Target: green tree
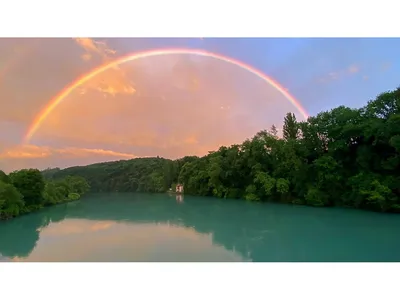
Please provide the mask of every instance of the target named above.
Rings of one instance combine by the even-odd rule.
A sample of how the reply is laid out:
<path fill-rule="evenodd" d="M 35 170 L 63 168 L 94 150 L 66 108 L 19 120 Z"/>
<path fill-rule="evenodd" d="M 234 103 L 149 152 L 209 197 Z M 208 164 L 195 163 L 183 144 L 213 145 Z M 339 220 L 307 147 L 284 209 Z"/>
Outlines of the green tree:
<path fill-rule="evenodd" d="M 271 135 L 276 137 L 278 133 L 278 131 L 275 125 L 272 125 L 270 131 L 270 133 Z"/>
<path fill-rule="evenodd" d="M 308 190 L 306 195 L 305 196 L 306 204 L 310 205 L 311 206 L 324 206 L 326 202 L 326 194 L 325 194 L 317 188 L 313 187 L 310 187 Z"/>
<path fill-rule="evenodd" d="M 17 216 L 21 213 L 24 205 L 22 198 L 22 196 L 15 187 L 11 184 L 0 181 L 0 219 L 5 218 L 9 218 Z"/>
<path fill-rule="evenodd" d="M 59 203 L 63 201 L 65 197 L 63 192 L 59 189 L 56 183 L 52 181 L 48 182 L 46 182 L 45 188 L 43 193 L 44 203 L 46 205 L 53 205 Z"/>
<path fill-rule="evenodd" d="M 0 181 L 4 182 L 5 183 L 11 183 L 11 181 L 7 175 L 1 170 L 0 171 Z"/>
<path fill-rule="evenodd" d="M 289 189 L 290 185 L 289 180 L 282 178 L 278 178 L 276 181 L 276 190 L 277 192 L 280 196 L 283 201 L 286 201 L 288 197 L 289 193 Z"/>
<path fill-rule="evenodd" d="M 90 188 L 90 187 L 87 181 L 83 177 L 79 176 L 67 176 L 64 180 L 66 185 L 69 192 L 77 193 L 81 195 L 85 194 Z"/>
<path fill-rule="evenodd" d="M 44 205 L 48 206 L 53 205 L 67 201 L 72 201 L 77 200 L 85 193 L 89 190 L 89 186 L 87 182 L 83 177 L 77 176 L 67 176 L 62 179 L 44 181 L 41 173 L 35 169 L 25 169 L 12 172 L 9 177 L 0 171 L 0 176 L 2 180 L 0 180 L 0 219 L 6 219 L 18 216 L 19 214 L 32 211 L 40 208 Z"/>
<path fill-rule="evenodd" d="M 259 201 L 260 199 L 260 197 L 258 195 L 256 186 L 253 184 L 249 184 L 251 185 L 247 186 L 245 193 L 245 199 L 249 201 Z"/>
<path fill-rule="evenodd" d="M 21 170 L 12 172 L 9 176 L 12 183 L 22 195 L 26 206 L 39 205 L 43 203 L 43 193 L 45 186 L 44 178 L 40 171 L 36 169 L 25 169 Z"/>
<path fill-rule="evenodd" d="M 77 193 L 71 193 L 68 195 L 68 199 L 72 201 L 75 201 L 80 199 L 80 195 Z"/>
<path fill-rule="evenodd" d="M 297 139 L 298 137 L 298 129 L 299 131 L 298 123 L 297 123 L 295 115 L 292 113 L 287 113 L 287 114 L 284 119 L 283 132 L 283 138 L 286 140 L 293 139 Z"/>

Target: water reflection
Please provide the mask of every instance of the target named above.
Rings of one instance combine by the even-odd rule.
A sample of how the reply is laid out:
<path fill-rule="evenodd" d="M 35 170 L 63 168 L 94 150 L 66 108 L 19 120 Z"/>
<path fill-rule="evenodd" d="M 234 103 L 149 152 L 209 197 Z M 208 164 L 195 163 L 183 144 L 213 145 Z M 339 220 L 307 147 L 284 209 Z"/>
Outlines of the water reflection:
<path fill-rule="evenodd" d="M 151 206 L 135 196 L 131 200 L 117 195 L 118 199 L 109 199 L 101 195 L 95 199 L 47 208 L 42 211 L 17 218 L 0 224 L 0 261 L 150 261 L 245 261 L 250 259 L 233 250 L 229 250 L 214 241 L 212 232 L 199 232 L 192 226 L 184 224 L 183 220 L 170 210 L 172 202 L 152 201 Z M 183 195 L 177 195 L 175 203 L 183 204 Z"/>
<path fill-rule="evenodd" d="M 27 258 L 13 258 L 14 261 L 119 261 L 158 261 L 162 262 L 187 261 L 243 261 L 242 257 L 238 254 L 213 243 L 212 235 L 198 233 L 193 229 L 166 223 L 132 223 L 109 221 L 96 221 L 72 219 L 65 220 L 41 230 L 39 243 Z"/>
<path fill-rule="evenodd" d="M 184 201 L 183 195 L 176 195 L 176 202 L 179 203 L 183 203 Z"/>
<path fill-rule="evenodd" d="M 9 259 L 25 261 L 400 261 L 400 244 L 397 234 L 400 223 L 400 216 L 371 213 L 351 210 L 319 209 L 282 205 L 265 205 L 232 200 L 221 200 L 210 198 L 181 197 L 164 195 L 98 194 L 81 201 L 53 207 L 9 221 L 0 223 L 0 262 Z"/>
<path fill-rule="evenodd" d="M 12 257 L 17 256 L 24 257 L 28 256 L 36 245 L 39 238 L 41 228 L 47 226 L 50 222 L 48 214 L 33 214 L 29 216 L 27 215 L 15 220 L 5 221 L 0 224 L 0 255 L 4 257 Z M 57 213 L 53 216 L 58 217 Z"/>

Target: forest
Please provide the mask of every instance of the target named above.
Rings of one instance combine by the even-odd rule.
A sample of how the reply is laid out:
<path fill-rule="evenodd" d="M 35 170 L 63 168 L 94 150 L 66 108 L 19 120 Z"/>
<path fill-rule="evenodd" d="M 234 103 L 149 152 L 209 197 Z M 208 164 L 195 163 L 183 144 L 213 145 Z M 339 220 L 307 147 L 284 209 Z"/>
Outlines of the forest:
<path fill-rule="evenodd" d="M 7 175 L 0 169 L 0 220 L 10 219 L 19 215 L 35 211 L 43 207 L 77 200 L 88 191 L 90 187 L 84 178 L 77 176 L 66 176 L 65 178 L 57 180 L 46 180 L 41 172 L 36 169 L 22 169 L 11 173 Z"/>
<path fill-rule="evenodd" d="M 185 194 L 252 201 L 279 202 L 283 203 L 321 207 L 334 206 L 348 207 L 385 212 L 400 212 L 400 88 L 379 95 L 360 109 L 341 106 L 308 118 L 306 121 L 297 121 L 293 113 L 286 114 L 281 132 L 274 126 L 267 130 L 263 130 L 240 144 L 220 147 L 217 151 L 211 151 L 203 157 L 188 156 L 175 160 L 160 158 L 140 158 L 59 169 L 45 169 L 41 173 L 47 184 L 41 183 L 34 195 L 40 195 L 39 190 L 47 191 L 42 186 L 53 185 L 50 189 L 52 194 L 44 193 L 40 203 L 49 203 L 55 193 L 57 184 L 68 178 L 80 178 L 92 192 L 139 192 L 164 193 L 178 183 L 184 184 Z M 9 175 L 8 193 L 14 194 L 21 193 L 28 206 L 36 204 L 31 194 L 24 190 L 18 182 L 18 175 Z M 0 187 L 0 208 L 5 195 L 4 188 Z M 61 197 L 67 196 L 65 191 Z"/>

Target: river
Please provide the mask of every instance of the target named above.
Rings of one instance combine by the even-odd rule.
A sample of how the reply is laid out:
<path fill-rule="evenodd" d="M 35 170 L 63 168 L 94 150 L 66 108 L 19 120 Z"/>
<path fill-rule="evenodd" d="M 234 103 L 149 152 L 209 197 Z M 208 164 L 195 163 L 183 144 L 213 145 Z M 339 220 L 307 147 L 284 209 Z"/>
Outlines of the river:
<path fill-rule="evenodd" d="M 167 261 L 226 262 L 243 261 L 266 262 L 384 262 L 400 261 L 400 239 L 398 238 L 400 226 L 400 215 L 376 213 L 349 209 L 327 208 L 317 208 L 265 203 L 249 203 L 242 200 L 221 199 L 185 196 L 138 194 L 119 194 L 91 194 L 78 201 L 47 208 L 35 213 L 25 215 L 9 221 L 0 222 L 0 261 L 93 261 L 97 262 L 120 261 L 141 261 L 162 262 Z"/>

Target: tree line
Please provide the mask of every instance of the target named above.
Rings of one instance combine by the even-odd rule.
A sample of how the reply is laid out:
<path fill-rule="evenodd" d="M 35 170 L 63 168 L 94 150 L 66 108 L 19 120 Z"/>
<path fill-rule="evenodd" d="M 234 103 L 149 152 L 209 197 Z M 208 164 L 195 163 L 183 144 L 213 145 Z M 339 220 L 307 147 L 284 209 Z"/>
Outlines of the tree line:
<path fill-rule="evenodd" d="M 61 203 L 77 200 L 90 189 L 87 182 L 84 178 L 77 176 L 67 176 L 64 178 L 56 180 L 46 180 L 43 174 L 38 169 L 22 169 L 11 173 L 7 175 L 0 169 L 0 220 L 12 218 L 22 214 L 32 212 L 44 207 Z"/>
<path fill-rule="evenodd" d="M 239 198 L 251 201 L 270 201 L 315 206 L 341 206 L 388 212 L 400 212 L 400 88 L 380 94 L 360 109 L 342 106 L 323 112 L 304 121 L 297 121 L 294 113 L 288 113 L 285 117 L 282 131 L 280 135 L 274 125 L 270 130 L 264 130 L 240 144 L 223 147 L 202 157 L 190 156 L 175 160 L 160 158 L 141 158 L 94 164 L 87 166 L 48 170 L 47 177 L 55 179 L 70 176 L 81 176 L 89 182 L 92 192 L 164 192 L 177 183 L 183 183 L 186 194 L 227 198 Z"/>

